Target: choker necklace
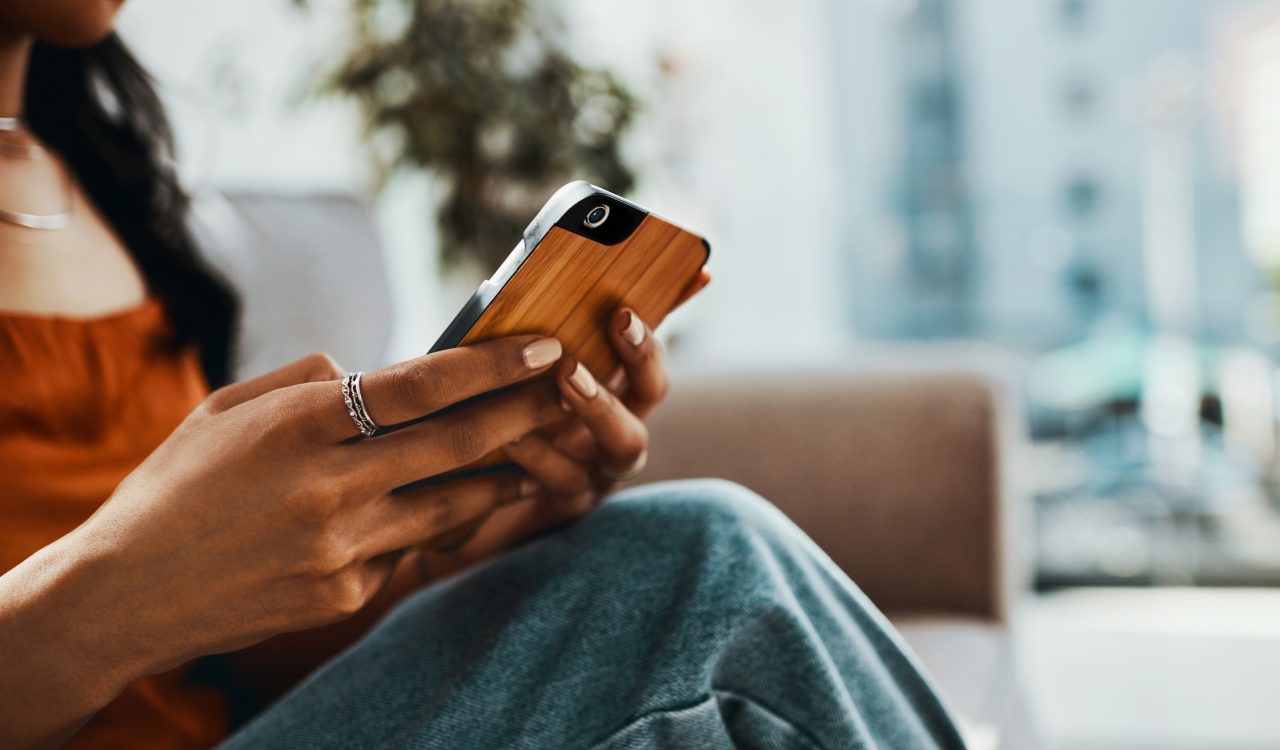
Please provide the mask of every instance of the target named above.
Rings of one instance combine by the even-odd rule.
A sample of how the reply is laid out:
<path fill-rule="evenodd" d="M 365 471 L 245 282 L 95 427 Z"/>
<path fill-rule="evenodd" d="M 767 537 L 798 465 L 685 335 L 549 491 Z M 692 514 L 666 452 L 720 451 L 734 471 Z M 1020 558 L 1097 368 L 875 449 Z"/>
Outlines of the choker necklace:
<path fill-rule="evenodd" d="M 71 211 L 67 210 L 53 214 L 33 214 L 0 208 L 0 222 L 4 222 L 35 230 L 59 230 L 68 228 L 71 223 Z M 69 189 L 66 201 L 70 201 Z"/>
<path fill-rule="evenodd" d="M 68 228 L 71 222 L 71 188 L 66 176 L 62 174 L 64 186 L 64 202 L 68 209 L 55 214 L 35 214 L 11 210 L 0 207 L 0 221 L 18 225 L 26 228 L 40 230 L 55 230 Z M 43 158 L 44 148 L 38 145 L 24 146 L 0 142 L 0 153 L 6 153 L 23 158 L 36 160 Z M 23 125 L 20 117 L 0 117 L 0 132 L 14 133 Z"/>

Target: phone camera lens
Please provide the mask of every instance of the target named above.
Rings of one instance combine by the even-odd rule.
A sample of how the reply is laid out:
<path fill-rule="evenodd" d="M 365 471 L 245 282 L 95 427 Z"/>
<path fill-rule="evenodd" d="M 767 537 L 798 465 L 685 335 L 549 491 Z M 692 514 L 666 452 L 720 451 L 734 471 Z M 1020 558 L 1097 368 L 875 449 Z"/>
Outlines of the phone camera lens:
<path fill-rule="evenodd" d="M 590 210 L 583 221 L 584 226 L 588 228 L 596 228 L 602 225 L 608 218 L 610 211 L 609 206 L 605 205 L 598 205 Z"/>

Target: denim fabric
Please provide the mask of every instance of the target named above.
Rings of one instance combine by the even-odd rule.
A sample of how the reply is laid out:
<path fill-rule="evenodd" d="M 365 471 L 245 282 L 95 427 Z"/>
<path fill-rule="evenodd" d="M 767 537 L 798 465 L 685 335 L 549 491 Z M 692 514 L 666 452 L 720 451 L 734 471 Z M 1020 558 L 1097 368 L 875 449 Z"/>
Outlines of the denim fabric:
<path fill-rule="evenodd" d="M 224 748 L 526 748 L 635 750 L 653 748 L 859 749 L 963 748 L 963 742 L 936 693 L 880 613 L 814 544 L 767 502 L 736 485 L 715 479 L 642 486 L 619 494 L 581 521 L 490 563 L 420 592 L 403 603 L 364 639 L 340 655 L 227 741 Z"/>

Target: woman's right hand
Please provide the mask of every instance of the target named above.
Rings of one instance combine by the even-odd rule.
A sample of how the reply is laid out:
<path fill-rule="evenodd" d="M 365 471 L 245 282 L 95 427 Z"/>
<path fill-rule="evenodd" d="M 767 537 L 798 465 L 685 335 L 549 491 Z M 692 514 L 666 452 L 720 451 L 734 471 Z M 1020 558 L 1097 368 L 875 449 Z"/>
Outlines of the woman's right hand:
<path fill-rule="evenodd" d="M 23 652 L 63 683 L 77 675 L 48 660 L 81 659 L 106 701 L 135 678 L 176 666 L 198 656 L 241 648 L 276 634 L 310 628 L 341 619 L 359 610 L 382 586 L 402 551 L 517 498 L 520 476 L 510 473 L 483 480 L 391 491 L 416 480 L 449 472 L 564 416 L 554 382 L 520 382 L 548 371 L 562 353 L 555 339 L 519 336 L 432 354 L 364 375 L 362 390 L 369 413 L 381 426 L 403 423 L 498 389 L 506 390 L 373 439 L 361 441 L 343 402 L 335 364 L 318 354 L 258 378 L 213 392 L 120 486 L 87 522 L 0 578 L 0 649 L 10 670 Z M 39 697 L 6 680 L 0 686 L 0 702 L 12 709 Z"/>

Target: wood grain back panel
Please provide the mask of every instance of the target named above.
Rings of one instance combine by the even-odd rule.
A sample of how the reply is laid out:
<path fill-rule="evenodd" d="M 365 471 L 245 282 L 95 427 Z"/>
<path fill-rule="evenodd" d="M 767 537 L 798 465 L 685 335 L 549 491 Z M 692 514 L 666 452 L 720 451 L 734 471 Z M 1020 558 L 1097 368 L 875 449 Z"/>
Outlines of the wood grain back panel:
<path fill-rule="evenodd" d="M 559 227 L 553 227 L 493 300 L 461 342 L 465 345 L 507 335 L 533 333 L 554 336 L 601 381 L 609 379 L 619 366 L 605 328 L 613 311 L 624 304 L 634 310 L 653 328 L 670 312 L 681 292 L 695 279 L 708 254 L 700 237 L 649 214 L 629 238 L 613 246 L 604 246 Z"/>

